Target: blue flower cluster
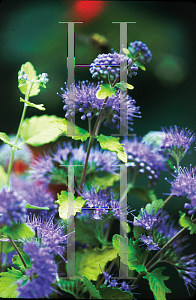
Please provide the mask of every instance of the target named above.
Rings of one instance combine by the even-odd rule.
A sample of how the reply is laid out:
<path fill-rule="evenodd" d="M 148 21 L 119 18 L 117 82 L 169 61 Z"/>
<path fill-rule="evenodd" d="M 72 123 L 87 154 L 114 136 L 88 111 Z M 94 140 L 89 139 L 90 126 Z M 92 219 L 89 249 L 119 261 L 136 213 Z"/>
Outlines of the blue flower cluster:
<path fill-rule="evenodd" d="M 133 286 L 133 284 L 130 289 L 129 283 L 132 282 L 126 283 L 126 281 L 121 282 L 123 283 L 118 282 L 118 280 L 114 279 L 111 280 L 111 278 L 113 274 L 111 276 L 109 273 L 105 272 L 102 271 L 102 273 L 104 277 L 105 280 L 103 285 L 110 287 L 119 288 L 123 291 L 131 292 L 131 290 L 132 290 L 137 286 Z"/>
<path fill-rule="evenodd" d="M 20 76 L 19 74 L 18 79 L 22 81 L 26 81 L 28 77 L 27 73 L 26 75 L 24 70 L 23 69 L 20 73 Z"/>
<path fill-rule="evenodd" d="M 143 63 L 147 63 L 151 61 L 152 56 L 151 52 L 145 44 L 140 41 L 136 41 L 129 44 L 131 45 L 128 47 L 128 49 L 132 55 L 132 58 L 139 61 L 139 62 Z"/>
<path fill-rule="evenodd" d="M 69 89 L 66 84 L 66 90 L 61 87 L 62 94 L 56 94 L 60 95 L 63 99 L 64 104 L 63 109 L 66 111 L 65 118 L 67 118 L 70 116 L 74 116 L 77 112 L 82 113 L 81 119 L 85 120 L 86 118 L 91 119 L 99 114 L 104 101 L 104 99 L 99 99 L 96 97 L 96 93 L 98 90 L 100 85 L 100 81 L 96 84 L 85 81 L 80 82 L 76 85 L 72 84 Z M 104 109 L 104 114 L 101 121 L 105 120 L 104 125 L 113 127 L 115 124 L 118 129 L 119 127 L 119 121 L 122 117 L 122 124 L 124 120 L 124 125 L 126 125 L 126 120 L 128 117 L 128 124 L 133 125 L 133 117 L 140 117 L 139 107 L 136 106 L 136 101 L 129 96 L 124 96 L 119 90 L 114 97 L 114 95 L 108 98 L 108 99 Z"/>
<path fill-rule="evenodd" d="M 32 229 L 36 231 L 37 237 L 39 238 L 41 246 L 47 248 L 49 252 L 60 255 L 62 257 L 64 250 L 65 252 L 65 247 L 67 243 L 68 239 L 69 236 L 64 234 L 65 225 L 63 224 L 58 223 L 54 225 L 53 220 L 53 216 L 48 219 L 47 221 L 43 220 L 40 216 L 35 216 L 35 214 L 31 214 L 27 219 L 27 225 L 29 225 Z"/>
<path fill-rule="evenodd" d="M 4 225 L 12 226 L 12 224 L 17 222 L 22 223 L 25 219 L 27 213 L 27 209 L 25 208 L 26 202 L 24 198 L 21 195 L 16 192 L 12 190 L 7 190 L 3 188 L 0 193 L 0 222 L 3 226 Z"/>
<path fill-rule="evenodd" d="M 196 285 L 196 255 L 194 254 L 190 254 L 192 255 L 187 255 L 179 257 L 179 259 L 175 266 L 180 276 L 184 281 L 186 287 L 190 296 L 191 296 L 189 290 L 189 286 L 194 289 L 194 285 Z"/>
<path fill-rule="evenodd" d="M 51 192 L 44 187 L 44 185 L 42 185 L 38 184 L 38 182 L 25 179 L 25 180 L 19 178 L 15 176 L 11 176 L 11 185 L 13 190 L 14 190 L 24 198 L 28 204 L 34 205 L 37 206 L 44 206 L 50 208 L 50 210 L 44 210 L 44 215 L 48 215 L 55 214 L 57 211 L 58 205 L 54 203 L 55 199 Z M 37 210 L 33 211 L 32 209 L 27 209 L 27 213 L 31 212 L 32 214 L 33 212 L 38 213 L 43 212 L 42 210 Z"/>
<path fill-rule="evenodd" d="M 96 78 L 97 77 L 98 79 L 103 78 L 110 78 L 110 80 L 115 80 L 115 79 L 120 77 L 120 64 L 122 64 L 126 63 L 129 67 L 126 66 L 128 72 L 128 76 L 132 78 L 132 75 L 136 76 L 137 74 L 138 68 L 136 64 L 129 58 L 125 55 L 114 52 L 114 53 L 103 54 L 99 54 L 92 64 L 91 62 L 90 69 L 89 68 L 91 75 L 92 73 L 92 78 Z"/>
<path fill-rule="evenodd" d="M 136 137 L 132 140 L 127 140 L 129 139 L 125 138 L 122 143 L 124 148 L 127 155 L 128 161 L 125 165 L 129 168 L 128 169 L 134 170 L 135 173 L 142 174 L 146 174 L 148 177 L 150 184 L 151 185 L 155 185 L 157 180 L 159 179 L 160 171 L 166 170 L 166 158 L 161 154 L 160 154 L 158 150 L 151 145 L 146 145 L 143 141 L 139 141 Z"/>
<path fill-rule="evenodd" d="M 162 142 L 163 143 L 162 148 L 165 149 L 177 147 L 175 148 L 181 148 L 186 152 L 191 144 L 195 141 L 195 135 L 192 131 L 182 128 L 182 129 L 179 133 L 179 130 L 177 126 L 175 124 L 174 128 L 170 127 L 169 131 L 167 128 L 162 128 L 162 130 L 165 134 L 165 137 Z"/>
<path fill-rule="evenodd" d="M 171 190 L 171 194 L 175 196 L 184 196 L 188 197 L 191 201 L 191 203 L 185 203 L 184 207 L 189 210 L 188 214 L 192 214 L 195 211 L 196 207 L 196 179 L 194 170 L 190 165 L 190 171 L 187 166 L 183 168 L 179 166 L 177 173 L 177 175 L 175 174 L 171 174 L 176 178 L 173 182 L 168 180 L 172 187 Z"/>
<path fill-rule="evenodd" d="M 22 196 L 26 201 L 29 204 L 37 206 L 45 206 L 51 209 L 49 210 L 45 210 L 43 214 L 48 215 L 55 214 L 57 211 L 58 205 L 54 203 L 54 197 L 51 192 L 47 190 L 44 186 L 39 184 L 35 181 L 28 180 L 26 179 L 24 180 L 12 175 L 11 178 L 11 183 L 12 189 Z M 41 210 L 37 210 L 33 211 L 32 209 L 27 209 L 27 213 L 29 214 L 29 212 L 34 213 L 32 212 L 39 213 L 40 211 Z M 41 212 L 43 212 L 42 209 Z"/>
<path fill-rule="evenodd" d="M 159 213 L 154 213 L 154 210 L 152 213 L 148 213 L 146 209 L 141 208 L 140 213 L 138 217 L 134 217 L 133 225 L 136 226 L 140 226 L 146 229 L 147 230 L 152 230 L 152 229 L 154 225 L 157 221 L 157 217 Z"/>
<path fill-rule="evenodd" d="M 38 75 L 39 81 L 43 83 L 43 84 L 47 84 L 45 83 L 49 82 L 48 75 L 47 73 L 43 73 Z"/>
<path fill-rule="evenodd" d="M 41 83 L 45 84 L 49 82 L 48 75 L 47 73 L 41 73 L 43 74 L 39 74 L 38 77 L 39 78 L 37 82 L 41 82 Z M 28 79 L 28 75 L 26 74 L 24 70 L 23 69 L 20 73 L 19 77 L 18 75 L 18 80 L 19 80 L 25 83 L 25 81 L 32 81 Z"/>
<path fill-rule="evenodd" d="M 36 243 L 32 242 L 27 242 L 23 249 L 29 256 L 31 261 L 31 265 L 32 265 L 30 269 L 26 269 L 26 275 L 29 280 L 24 283 L 22 278 L 16 283 L 19 285 L 17 289 L 19 292 L 21 298 L 39 298 L 48 297 L 54 290 L 51 284 L 55 282 L 57 271 L 57 267 L 53 260 L 53 256 L 48 252 L 47 248 L 40 248 Z"/>
<path fill-rule="evenodd" d="M 117 218 L 122 220 L 123 216 L 127 215 L 129 213 L 130 207 L 123 203 L 122 200 L 118 201 L 117 200 L 113 200 L 113 194 L 107 189 L 108 190 L 103 190 L 99 189 L 96 185 L 96 187 L 91 187 L 90 192 L 85 186 L 81 195 L 82 195 L 86 201 L 85 205 L 84 206 L 84 210 L 86 210 L 85 207 L 87 207 L 91 209 L 94 209 L 93 213 L 91 216 L 94 220 L 98 220 L 102 219 L 103 216 L 112 212 L 113 215 Z M 127 222 L 131 222 L 129 221 L 127 220 Z M 90 215 L 89 212 L 88 215 Z"/>
<path fill-rule="evenodd" d="M 64 184 L 67 171 L 68 170 L 67 165 L 79 165 L 83 166 L 85 161 L 86 155 L 83 144 L 81 144 L 79 148 L 72 148 L 71 143 L 63 143 L 63 145 L 59 145 L 57 151 L 50 154 L 52 155 L 47 154 L 34 160 L 30 166 L 29 174 L 33 180 L 40 181 L 47 187 L 51 182 L 55 183 L 55 181 Z M 104 171 L 116 174 L 117 168 L 119 161 L 117 157 L 116 153 L 105 150 L 106 151 L 99 150 L 98 146 L 97 148 L 91 150 L 88 162 L 87 172 L 100 171 Z M 78 167 L 77 173 L 74 175 L 77 181 L 81 179 L 83 168 Z M 65 165 L 65 167 L 59 167 L 59 165 Z"/>

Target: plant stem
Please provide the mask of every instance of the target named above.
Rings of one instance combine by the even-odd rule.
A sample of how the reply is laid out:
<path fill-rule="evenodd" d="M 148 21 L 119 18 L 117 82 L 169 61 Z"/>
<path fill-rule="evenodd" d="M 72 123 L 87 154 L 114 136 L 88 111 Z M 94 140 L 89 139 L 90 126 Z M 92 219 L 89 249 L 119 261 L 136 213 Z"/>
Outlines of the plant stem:
<path fill-rule="evenodd" d="M 172 194 L 164 201 L 164 205 L 174 196 Z"/>
<path fill-rule="evenodd" d="M 28 105 L 25 102 L 24 105 L 22 115 L 18 129 L 15 141 L 15 144 L 13 145 L 17 145 L 17 144 L 19 137 L 22 126 L 25 116 L 26 110 Z M 9 187 L 10 184 L 9 181 L 10 176 L 13 163 L 15 150 L 15 148 L 14 146 L 11 150 L 11 157 L 9 163 L 7 177 L 7 186 Z M 31 82 L 31 84 L 28 92 L 26 96 L 25 94 L 25 100 L 27 100 L 28 102 L 29 98 L 30 92 L 34 83 L 35 82 Z"/>
<path fill-rule="evenodd" d="M 83 173 L 82 178 L 80 185 L 80 188 L 79 189 L 82 194 L 82 188 L 85 180 L 87 168 L 88 160 L 90 153 L 90 151 L 92 147 L 94 139 L 93 137 L 90 137 L 88 146 L 87 153 L 85 161 Z"/>
<path fill-rule="evenodd" d="M 7 177 L 7 184 L 9 188 L 9 180 L 10 176 L 13 163 L 14 157 L 15 149 L 14 146 L 11 150 L 11 157 L 9 163 Z M 22 125 L 25 115 L 27 107 L 28 106 L 24 103 L 23 111 L 21 119 L 18 130 L 16 137 L 15 144 L 16 146 L 19 136 Z"/>
<path fill-rule="evenodd" d="M 21 260 L 26 270 L 27 267 L 25 262 L 21 254 L 13 240 L 8 236 L 9 239 L 15 249 Z"/>
<path fill-rule="evenodd" d="M 115 218 L 111 219 L 106 232 L 105 237 L 106 242 L 107 241 L 110 231 L 111 228 L 114 220 L 114 219 Z"/>

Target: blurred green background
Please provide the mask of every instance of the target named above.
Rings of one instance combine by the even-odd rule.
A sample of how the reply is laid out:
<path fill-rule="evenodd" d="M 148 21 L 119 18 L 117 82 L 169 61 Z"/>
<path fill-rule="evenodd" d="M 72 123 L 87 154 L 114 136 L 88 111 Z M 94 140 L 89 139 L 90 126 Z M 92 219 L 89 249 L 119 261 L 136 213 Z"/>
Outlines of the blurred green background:
<path fill-rule="evenodd" d="M 1 68 L 0 77 L 1 91 L 0 114 L 0 131 L 9 134 L 16 133 L 22 112 L 23 104 L 19 102 L 20 92 L 17 86 L 17 78 L 21 65 L 28 61 L 33 64 L 38 74 L 45 72 L 49 74 L 49 82 L 46 89 L 42 89 L 39 95 L 31 99 L 37 103 L 43 103 L 46 108 L 45 114 L 64 117 L 62 98 L 57 95 L 67 78 L 67 25 L 57 23 L 61 21 L 84 21 L 84 24 L 75 24 L 75 50 L 76 64 L 90 64 L 99 53 L 110 52 L 112 47 L 115 51 L 120 51 L 119 38 L 119 24 L 112 24 L 112 22 L 125 21 L 137 23 L 128 25 L 128 43 L 137 40 L 147 44 L 152 53 L 152 61 L 146 65 L 147 71 L 138 70 L 138 75 L 127 81 L 136 87 L 128 93 L 135 99 L 142 113 L 142 119 L 135 118 L 134 125 L 134 132 L 139 136 L 144 136 L 149 130 L 157 131 L 164 127 L 175 126 L 186 127 L 196 133 L 195 72 L 196 68 L 195 51 L 196 5 L 190 2 L 121 1 L 81 1 L 46 1 L 22 1 L 8 1 L 1 1 L 0 7 L 1 45 L 0 54 Z M 75 69 L 75 81 L 89 80 L 93 82 L 88 68 L 82 67 Z M 169 193 L 170 184 L 164 180 L 165 174 L 163 174 L 161 183 L 155 188 L 158 198 L 164 198 L 163 193 Z M 173 199 L 166 207 L 170 213 L 176 211 L 174 216 L 178 218 L 178 209 L 183 210 L 183 201 L 178 200 L 178 206 Z M 187 293 L 181 282 L 183 291 L 179 294 L 177 286 L 173 289 L 173 293 L 167 295 L 167 299 L 187 299 Z M 182 162 L 184 166 L 191 164 L 196 165 L 196 155 L 193 144 L 192 151 Z M 107 44 L 103 47 L 93 42 L 91 36 L 96 33 L 103 36 L 107 39 Z M 43 114 L 43 112 L 28 107 L 26 117 Z M 116 132 L 102 127 L 102 133 L 109 135 Z M 76 125 L 86 127 L 86 123 L 78 119 L 76 114 Z M 147 299 L 153 295 L 150 293 L 139 297 Z M 171 288 L 176 281 L 168 282 L 167 286 Z M 145 203 L 138 202 L 140 207 Z M 175 270 L 173 276 L 177 277 Z M 169 173 L 168 177 L 173 178 Z"/>

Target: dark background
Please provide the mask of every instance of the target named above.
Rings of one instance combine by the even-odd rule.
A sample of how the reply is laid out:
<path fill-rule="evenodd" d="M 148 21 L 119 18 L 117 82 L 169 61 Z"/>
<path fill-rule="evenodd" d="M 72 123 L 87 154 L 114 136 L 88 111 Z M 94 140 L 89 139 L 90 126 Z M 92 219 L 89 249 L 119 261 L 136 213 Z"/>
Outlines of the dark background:
<path fill-rule="evenodd" d="M 75 24 L 75 50 L 76 64 L 90 64 L 102 50 L 99 45 L 92 45 L 90 37 L 94 32 L 104 36 L 108 41 L 108 53 L 113 47 L 115 51 L 120 51 L 119 38 L 119 24 L 111 24 L 115 21 L 129 21 L 138 23 L 128 25 L 128 43 L 137 40 L 147 44 L 152 53 L 152 61 L 146 65 L 147 71 L 139 70 L 137 76 L 127 81 L 136 88 L 128 93 L 136 100 L 142 113 L 142 119 L 135 118 L 134 125 L 134 132 L 139 136 L 144 136 L 149 130 L 158 131 L 163 127 L 177 126 L 186 127 L 196 133 L 195 69 L 196 70 L 195 50 L 196 6 L 190 2 L 116 1 L 94 1 L 94 8 L 86 1 L 79 7 L 77 1 L 8 1 L 1 1 L 0 10 L 1 45 L 0 56 L 1 65 L 0 80 L 1 91 L 0 110 L 0 131 L 9 134 L 16 133 L 22 112 L 23 104 L 19 102 L 20 92 L 17 86 L 17 76 L 22 64 L 29 61 L 33 64 L 38 74 L 45 72 L 49 74 L 49 82 L 46 89 L 42 89 L 39 95 L 30 99 L 34 103 L 43 103 L 46 108 L 45 114 L 64 117 L 62 98 L 56 95 L 67 79 L 67 25 L 57 23 L 61 21 L 84 21 L 84 24 Z M 170 289 L 174 283 L 173 293 L 167 295 L 167 299 L 187 299 L 188 295 L 176 272 L 172 271 L 172 280 L 165 282 Z M 163 176 L 155 189 L 158 197 L 165 199 L 164 193 L 169 193 L 170 185 L 163 177 L 167 176 L 173 178 L 169 173 Z M 183 210 L 183 200 L 174 197 L 167 205 L 166 209 L 177 218 L 179 209 Z M 75 81 L 89 80 L 93 82 L 88 68 L 75 68 Z M 182 161 L 183 167 L 192 163 L 194 167 L 196 163 L 196 155 L 193 143 L 192 150 Z M 43 112 L 28 107 L 26 117 L 43 114 Z M 102 127 L 102 133 L 109 135 L 115 132 Z M 76 117 L 77 125 L 85 127 L 86 123 Z M 177 283 L 182 287 L 182 292 L 178 292 Z M 138 202 L 138 208 L 145 204 Z M 142 298 L 150 296 L 142 294 Z"/>

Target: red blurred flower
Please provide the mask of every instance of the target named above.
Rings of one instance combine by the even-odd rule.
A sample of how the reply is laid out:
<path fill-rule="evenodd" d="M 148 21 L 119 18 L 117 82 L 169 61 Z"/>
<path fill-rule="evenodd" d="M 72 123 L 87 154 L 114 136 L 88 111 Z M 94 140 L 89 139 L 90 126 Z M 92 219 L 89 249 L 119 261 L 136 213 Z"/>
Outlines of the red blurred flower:
<path fill-rule="evenodd" d="M 93 19 L 100 14 L 100 13 L 103 9 L 106 3 L 105 1 L 83 1 L 79 0 L 74 3 L 72 10 L 74 21 L 84 21 L 85 23 Z"/>

